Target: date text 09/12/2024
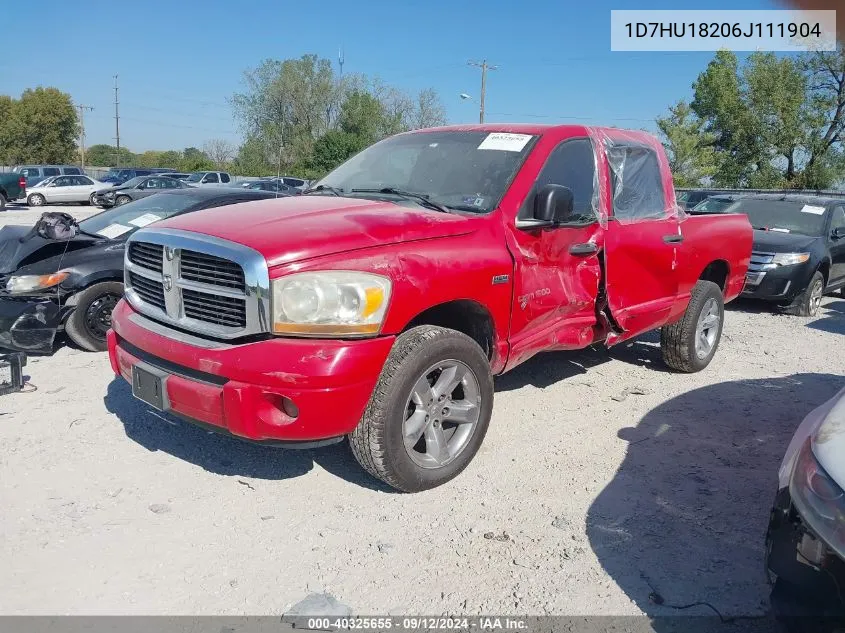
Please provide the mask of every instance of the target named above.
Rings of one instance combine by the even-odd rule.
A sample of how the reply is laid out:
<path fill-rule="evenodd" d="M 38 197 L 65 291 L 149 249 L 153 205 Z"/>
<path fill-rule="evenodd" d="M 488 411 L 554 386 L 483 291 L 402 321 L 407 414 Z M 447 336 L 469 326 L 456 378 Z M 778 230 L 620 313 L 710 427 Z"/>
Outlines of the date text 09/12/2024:
<path fill-rule="evenodd" d="M 687 37 L 714 38 L 778 38 L 795 37 L 808 38 L 813 37 L 822 38 L 822 29 L 820 23 L 757 23 L 681 22 L 629 22 L 624 25 L 629 38 L 683 38 Z"/>

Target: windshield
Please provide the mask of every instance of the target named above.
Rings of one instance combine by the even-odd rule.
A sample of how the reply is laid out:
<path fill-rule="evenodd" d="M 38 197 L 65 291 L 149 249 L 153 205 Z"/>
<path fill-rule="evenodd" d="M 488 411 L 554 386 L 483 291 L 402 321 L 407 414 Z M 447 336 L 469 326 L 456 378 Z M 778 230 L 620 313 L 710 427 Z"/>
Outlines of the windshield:
<path fill-rule="evenodd" d="M 194 173 L 189 176 L 186 181 L 189 182 L 200 182 L 205 174 L 205 172 L 201 172 L 203 173 Z"/>
<path fill-rule="evenodd" d="M 689 212 L 694 214 L 703 213 L 724 213 L 726 209 L 732 206 L 736 201 L 732 199 L 718 198 L 708 198 L 694 206 Z"/>
<path fill-rule="evenodd" d="M 353 193 L 353 189 L 370 189 L 391 188 L 428 196 L 430 200 L 450 208 L 482 213 L 493 211 L 538 137 L 530 135 L 473 131 L 436 131 L 430 132 L 403 134 L 382 140 L 349 159 L 314 185 L 334 188 L 344 195 L 374 195 Z"/>
<path fill-rule="evenodd" d="M 165 193 L 159 193 L 103 212 L 84 220 L 79 223 L 80 228 L 86 232 L 100 235 L 112 239 L 122 236 L 126 236 L 137 229 L 180 212 L 197 203 L 201 198 L 188 195 L 176 195 Z"/>
<path fill-rule="evenodd" d="M 55 181 L 56 176 L 52 176 L 45 178 L 42 180 L 38 180 L 30 187 L 33 188 L 36 186 L 41 187 L 45 186 L 52 182 L 54 179 Z"/>
<path fill-rule="evenodd" d="M 733 213 L 741 213 L 747 215 L 751 224 L 755 229 L 787 232 L 810 236 L 820 236 L 824 233 L 825 221 L 825 208 L 823 204 L 816 205 L 798 201 L 788 200 L 749 199 L 735 202 L 726 212 Z"/>

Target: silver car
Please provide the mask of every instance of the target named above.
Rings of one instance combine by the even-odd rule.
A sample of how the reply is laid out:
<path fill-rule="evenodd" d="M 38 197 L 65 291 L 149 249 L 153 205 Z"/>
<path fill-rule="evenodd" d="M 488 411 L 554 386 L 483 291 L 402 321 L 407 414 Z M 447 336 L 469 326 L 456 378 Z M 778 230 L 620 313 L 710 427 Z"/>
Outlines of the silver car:
<path fill-rule="evenodd" d="M 38 207 L 53 203 L 73 203 L 94 204 L 93 196 L 96 191 L 109 185 L 83 175 L 51 176 L 40 182 L 36 186 L 27 189 L 27 205 L 33 207 Z"/>
<path fill-rule="evenodd" d="M 231 177 L 227 172 L 211 171 L 193 172 L 184 182 L 191 186 L 200 187 L 213 187 L 230 186 L 231 181 Z"/>

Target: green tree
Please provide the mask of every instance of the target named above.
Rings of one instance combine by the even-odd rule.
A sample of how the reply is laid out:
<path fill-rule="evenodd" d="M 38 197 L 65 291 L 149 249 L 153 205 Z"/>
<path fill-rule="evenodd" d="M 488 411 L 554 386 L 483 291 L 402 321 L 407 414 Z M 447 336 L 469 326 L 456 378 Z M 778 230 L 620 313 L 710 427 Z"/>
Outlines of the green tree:
<path fill-rule="evenodd" d="M 240 147 L 231 167 L 232 172 L 238 175 L 251 176 L 259 176 L 266 175 L 275 171 L 274 167 L 267 161 L 267 149 L 261 139 L 254 137 L 249 137 Z"/>
<path fill-rule="evenodd" d="M 86 148 L 86 165 L 101 167 L 109 167 L 119 165 L 132 165 L 137 162 L 137 156 L 125 147 L 121 147 L 118 162 L 118 154 L 115 146 L 106 144 L 96 144 Z"/>
<path fill-rule="evenodd" d="M 701 121 L 699 145 L 713 148 L 715 157 L 713 180 L 717 185 L 733 187 L 788 188 L 827 188 L 842 178 L 845 168 L 842 144 L 842 133 L 845 126 L 845 57 L 841 49 L 836 52 L 814 52 L 795 57 L 778 57 L 771 53 L 753 52 L 741 66 L 733 53 L 720 50 L 693 85 L 695 95 L 691 105 L 692 112 Z M 687 136 L 695 131 L 686 128 Z"/>
<path fill-rule="evenodd" d="M 215 169 L 215 165 L 205 153 L 194 147 L 187 147 L 182 153 L 182 157 L 178 166 L 180 170 L 189 172 L 198 171 L 211 170 Z"/>
<path fill-rule="evenodd" d="M 10 149 L 10 124 L 12 110 L 14 103 L 13 99 L 6 95 L 0 95 L 0 165 L 9 165 L 13 162 Z"/>
<path fill-rule="evenodd" d="M 368 145 L 360 135 L 338 130 L 333 130 L 326 133 L 315 142 L 312 158 L 305 164 L 310 173 L 320 177 Z"/>
<path fill-rule="evenodd" d="M 385 125 L 384 120 L 386 115 L 383 105 L 372 95 L 364 91 L 354 90 L 346 98 L 341 107 L 339 119 L 339 129 L 344 133 L 357 137 L 366 146 L 378 140 Z"/>
<path fill-rule="evenodd" d="M 71 97 L 55 88 L 38 88 L 25 90 L 18 101 L 12 100 L 3 134 L 8 145 L 7 154 L 13 163 L 63 163 L 73 161 L 76 153 L 76 140 L 79 130 L 77 115 Z"/>
<path fill-rule="evenodd" d="M 159 156 L 159 164 L 155 166 L 164 168 L 177 169 L 179 163 L 181 159 L 181 155 L 178 151 L 170 150 L 162 151 Z"/>
<path fill-rule="evenodd" d="M 696 187 L 702 185 L 704 180 L 713 176 L 716 171 L 716 156 L 713 146 L 715 138 L 702 130 L 703 122 L 694 115 L 689 105 L 685 101 L 681 101 L 670 107 L 668 116 L 655 120 L 668 156 L 676 187 Z"/>

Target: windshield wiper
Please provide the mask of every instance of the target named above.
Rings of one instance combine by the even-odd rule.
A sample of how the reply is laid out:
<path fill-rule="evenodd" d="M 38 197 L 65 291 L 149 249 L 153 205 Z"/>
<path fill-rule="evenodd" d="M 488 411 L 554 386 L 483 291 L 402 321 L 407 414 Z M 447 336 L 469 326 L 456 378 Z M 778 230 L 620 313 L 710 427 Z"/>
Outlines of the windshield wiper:
<path fill-rule="evenodd" d="M 309 188 L 302 192 L 302 195 L 307 195 L 311 193 L 317 192 L 321 192 L 325 191 L 330 193 L 335 196 L 342 197 L 344 193 L 342 189 L 337 188 L 327 185 L 322 184 L 312 188 Z"/>
<path fill-rule="evenodd" d="M 399 189 L 391 187 L 382 187 L 384 188 L 362 189 L 352 189 L 351 193 L 379 193 L 395 195 L 410 200 L 416 200 L 420 205 L 430 209 L 445 213 L 450 213 L 450 210 L 445 206 L 431 200 L 429 195 L 420 193 L 409 192 Z"/>

